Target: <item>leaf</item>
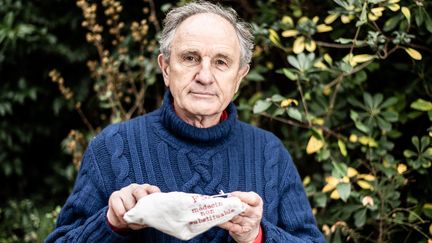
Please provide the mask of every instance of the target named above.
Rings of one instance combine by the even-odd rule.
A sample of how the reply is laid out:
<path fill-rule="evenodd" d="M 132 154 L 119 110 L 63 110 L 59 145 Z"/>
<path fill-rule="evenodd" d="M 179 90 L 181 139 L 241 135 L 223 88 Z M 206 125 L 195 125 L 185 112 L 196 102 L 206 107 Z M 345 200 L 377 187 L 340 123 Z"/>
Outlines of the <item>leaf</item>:
<path fill-rule="evenodd" d="M 411 142 L 412 140 L 412 144 L 416 147 L 417 151 L 421 151 L 420 150 L 419 138 L 417 136 L 413 136 Z"/>
<path fill-rule="evenodd" d="M 394 122 L 398 121 L 398 113 L 390 111 L 386 111 L 388 112 L 382 112 L 381 114 L 385 119 L 386 120 L 390 122 Z"/>
<path fill-rule="evenodd" d="M 296 57 L 295 57 L 291 55 L 290 54 L 287 58 L 289 64 L 290 64 L 297 69 L 299 69 L 300 71 L 301 68 L 299 63 Z"/>
<path fill-rule="evenodd" d="M 283 68 L 282 70 L 285 76 L 289 79 L 294 81 L 298 79 L 298 76 L 292 72 L 288 69 L 287 68 Z"/>
<path fill-rule="evenodd" d="M 428 218 L 432 219 L 432 203 L 425 203 L 422 208 L 423 212 Z"/>
<path fill-rule="evenodd" d="M 332 162 L 333 167 L 332 171 L 332 175 L 337 178 L 341 178 L 345 176 L 347 176 L 348 172 L 348 168 L 346 164 L 337 162 Z"/>
<path fill-rule="evenodd" d="M 342 140 L 338 139 L 338 146 L 341 153 L 345 158 L 347 156 L 347 152 L 345 144 Z"/>
<path fill-rule="evenodd" d="M 405 148 L 404 153 L 405 158 L 406 158 L 408 159 L 413 157 L 417 155 L 414 151 L 407 149 L 406 150 Z"/>
<path fill-rule="evenodd" d="M 272 104 L 270 101 L 262 100 L 258 100 L 255 104 L 253 108 L 253 113 L 256 114 L 261 113 L 267 110 Z"/>
<path fill-rule="evenodd" d="M 392 17 L 387 20 L 384 24 L 383 30 L 387 32 L 393 30 L 397 25 L 402 17 L 400 15 L 396 15 Z"/>
<path fill-rule="evenodd" d="M 325 24 L 321 24 L 317 26 L 317 32 L 319 33 L 332 31 L 334 29 L 330 26 Z"/>
<path fill-rule="evenodd" d="M 369 182 L 362 180 L 358 180 L 357 183 L 362 189 L 371 189 L 373 188 L 371 184 Z"/>
<path fill-rule="evenodd" d="M 384 131 L 390 131 L 392 126 L 391 125 L 390 123 L 380 117 L 376 117 L 377 122 L 379 127 Z"/>
<path fill-rule="evenodd" d="M 410 9 L 404 6 L 401 9 L 402 14 L 404 15 L 408 22 L 409 25 L 411 21 L 411 16 Z"/>
<path fill-rule="evenodd" d="M 361 55 L 356 55 L 352 57 L 352 61 L 357 63 L 361 63 L 369 61 L 374 59 L 375 57 L 374 55 L 364 54 L 359 54 Z"/>
<path fill-rule="evenodd" d="M 314 136 L 311 136 L 308 142 L 306 149 L 307 154 L 312 154 L 318 151 L 324 146 L 324 142 L 323 141 L 318 139 Z"/>
<path fill-rule="evenodd" d="M 365 92 L 363 95 L 364 102 L 366 105 L 366 107 L 371 108 L 375 107 L 374 106 L 373 98 L 372 97 L 368 92 Z"/>
<path fill-rule="evenodd" d="M 327 202 L 327 197 L 325 193 L 317 193 L 315 197 L 314 198 L 315 203 L 317 207 L 321 207 L 324 208 L 326 206 Z"/>
<path fill-rule="evenodd" d="M 294 42 L 293 47 L 293 52 L 297 54 L 302 53 L 304 51 L 305 45 L 305 38 L 302 36 L 299 37 L 298 36 Z"/>
<path fill-rule="evenodd" d="M 431 33 L 432 33 L 432 19 L 429 14 L 428 14 L 424 8 L 423 8 L 425 15 L 425 26 L 427 30 Z"/>
<path fill-rule="evenodd" d="M 281 33 L 282 36 L 285 37 L 292 37 L 297 35 L 300 33 L 296 30 L 292 29 L 288 30 L 286 30 Z"/>
<path fill-rule="evenodd" d="M 365 224 L 366 220 L 366 215 L 367 209 L 365 208 L 358 211 L 354 214 L 355 226 L 358 228 L 362 227 Z"/>
<path fill-rule="evenodd" d="M 422 57 L 421 53 L 416 50 L 412 48 L 406 47 L 408 48 L 404 48 L 404 49 L 410 56 L 412 58 L 415 60 L 421 60 L 422 58 Z"/>
<path fill-rule="evenodd" d="M 339 38 L 334 41 L 341 44 L 348 44 L 353 42 L 353 40 L 351 39 L 343 38 Z"/>
<path fill-rule="evenodd" d="M 350 104 L 354 106 L 359 108 L 366 109 L 364 105 L 365 104 L 363 104 L 354 98 L 352 97 L 348 97 L 347 100 Z M 353 112 L 355 111 L 351 111 L 351 113 Z"/>
<path fill-rule="evenodd" d="M 288 107 L 290 108 L 287 108 L 287 112 L 288 116 L 296 120 L 301 121 L 302 121 L 302 115 L 298 109 L 292 107 Z"/>
<path fill-rule="evenodd" d="M 272 101 L 275 102 L 280 102 L 285 99 L 284 97 L 279 94 L 274 94 L 271 98 Z"/>
<path fill-rule="evenodd" d="M 245 77 L 247 80 L 256 81 L 264 81 L 265 79 L 261 74 L 254 70 L 254 71 L 249 72 L 247 76 Z"/>
<path fill-rule="evenodd" d="M 369 127 L 364 124 L 363 123 L 359 121 L 355 121 L 355 125 L 357 129 L 365 133 L 368 133 L 370 131 Z"/>
<path fill-rule="evenodd" d="M 282 47 L 280 42 L 280 38 L 278 34 L 275 30 L 271 29 L 267 30 L 269 31 L 269 38 L 270 40 L 274 45 L 278 47 Z"/>
<path fill-rule="evenodd" d="M 432 102 L 427 101 L 420 98 L 418 99 L 412 103 L 411 103 L 410 107 L 416 110 L 425 111 L 432 111 Z"/>
<path fill-rule="evenodd" d="M 278 108 L 274 111 L 273 116 L 277 117 L 275 116 L 278 116 L 283 115 L 285 111 L 286 110 L 282 108 Z"/>
<path fill-rule="evenodd" d="M 417 26 L 421 26 L 423 24 L 424 20 L 424 10 L 423 12 L 422 8 L 417 8 L 416 10 L 415 8 L 414 18 L 415 16 L 415 21 Z"/>
<path fill-rule="evenodd" d="M 389 98 L 380 105 L 380 107 L 381 109 L 389 107 L 394 105 L 398 102 L 398 98 L 396 97 L 393 97 Z"/>
<path fill-rule="evenodd" d="M 345 202 L 346 202 L 350 195 L 351 191 L 351 184 L 347 183 L 339 183 L 336 187 L 337 192 L 338 192 L 341 199 Z"/>

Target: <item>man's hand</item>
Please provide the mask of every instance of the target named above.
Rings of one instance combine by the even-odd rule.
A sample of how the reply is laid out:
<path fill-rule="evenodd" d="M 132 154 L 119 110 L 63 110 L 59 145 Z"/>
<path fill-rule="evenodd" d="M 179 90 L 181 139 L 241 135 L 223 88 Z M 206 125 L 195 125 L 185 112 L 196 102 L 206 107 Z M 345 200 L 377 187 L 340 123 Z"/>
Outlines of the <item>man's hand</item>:
<path fill-rule="evenodd" d="M 125 229 L 129 228 L 135 230 L 141 229 L 147 227 L 144 225 L 132 224 L 128 224 L 123 218 L 124 214 L 129 210 L 134 207 L 138 200 L 143 197 L 156 192 L 160 192 L 160 189 L 158 187 L 147 184 L 138 185 L 134 183 L 119 190 L 112 193 L 109 199 L 108 206 L 107 219 L 111 225 L 118 229 Z"/>
<path fill-rule="evenodd" d="M 258 235 L 263 212 L 263 202 L 260 196 L 254 192 L 232 192 L 231 195 L 239 198 L 243 202 L 245 206 L 245 210 L 240 214 L 236 216 L 231 220 L 218 226 L 222 228 L 228 230 L 230 235 L 233 237 L 236 242 L 243 243 L 250 243 L 254 241 Z"/>

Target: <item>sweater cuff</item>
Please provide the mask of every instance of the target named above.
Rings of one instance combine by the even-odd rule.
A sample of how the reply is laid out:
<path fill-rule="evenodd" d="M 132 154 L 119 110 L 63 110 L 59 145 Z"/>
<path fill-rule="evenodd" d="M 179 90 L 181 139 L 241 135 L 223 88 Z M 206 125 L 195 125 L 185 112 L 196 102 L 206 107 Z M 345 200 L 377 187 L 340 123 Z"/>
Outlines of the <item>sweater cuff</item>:
<path fill-rule="evenodd" d="M 125 234 L 129 232 L 129 229 L 118 228 L 113 225 L 109 222 L 107 215 L 106 218 L 106 222 L 107 224 L 113 232 L 117 233 L 121 235 L 127 235 Z"/>

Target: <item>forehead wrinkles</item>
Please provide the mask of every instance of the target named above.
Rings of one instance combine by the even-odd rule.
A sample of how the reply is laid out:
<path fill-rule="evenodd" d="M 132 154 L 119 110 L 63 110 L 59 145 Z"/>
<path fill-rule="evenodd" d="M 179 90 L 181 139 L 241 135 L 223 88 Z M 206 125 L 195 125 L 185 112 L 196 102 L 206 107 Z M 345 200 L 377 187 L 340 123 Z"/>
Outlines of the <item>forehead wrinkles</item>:
<path fill-rule="evenodd" d="M 190 17 L 183 21 L 176 30 L 172 44 L 173 48 L 187 49 L 188 48 L 194 49 L 200 47 L 221 49 L 225 49 L 225 52 L 229 50 L 232 52 L 237 52 L 240 56 L 240 43 L 234 28 L 227 20 L 220 16 L 214 14 L 206 13 L 204 14 L 197 14 Z"/>

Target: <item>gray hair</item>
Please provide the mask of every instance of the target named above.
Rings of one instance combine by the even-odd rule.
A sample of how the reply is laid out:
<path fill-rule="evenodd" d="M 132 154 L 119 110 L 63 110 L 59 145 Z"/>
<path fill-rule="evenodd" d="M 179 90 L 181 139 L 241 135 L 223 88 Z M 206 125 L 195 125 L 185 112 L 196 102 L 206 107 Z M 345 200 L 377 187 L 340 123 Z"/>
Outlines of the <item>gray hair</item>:
<path fill-rule="evenodd" d="M 159 42 L 160 46 L 160 52 L 165 56 L 165 60 L 169 60 L 170 56 L 171 46 L 177 27 L 187 18 L 197 14 L 206 13 L 212 13 L 220 16 L 227 20 L 234 28 L 238 37 L 240 45 L 240 65 L 243 66 L 251 62 L 252 52 L 254 45 L 254 37 L 252 33 L 251 26 L 247 23 L 240 20 L 235 10 L 231 8 L 226 8 L 219 5 L 203 1 L 196 1 L 187 4 L 181 7 L 175 8 L 168 12 L 163 23 L 164 25 Z"/>

